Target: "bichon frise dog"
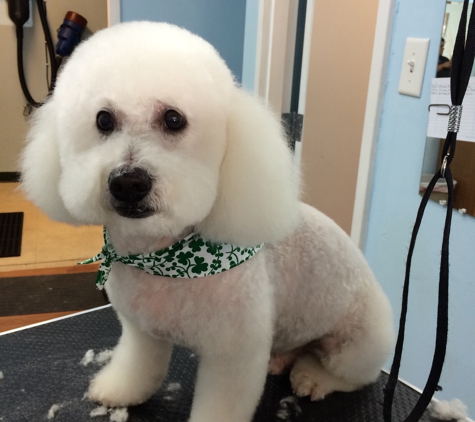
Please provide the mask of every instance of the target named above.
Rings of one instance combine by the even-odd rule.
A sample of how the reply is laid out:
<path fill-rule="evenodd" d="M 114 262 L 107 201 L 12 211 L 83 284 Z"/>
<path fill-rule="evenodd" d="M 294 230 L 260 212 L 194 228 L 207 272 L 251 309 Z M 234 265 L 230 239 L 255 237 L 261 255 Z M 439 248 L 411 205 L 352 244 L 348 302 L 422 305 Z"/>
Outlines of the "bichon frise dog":
<path fill-rule="evenodd" d="M 278 120 L 262 104 L 238 87 L 225 63 L 208 43 L 183 29 L 163 23 L 124 23 L 99 32 L 77 48 L 59 76 L 55 92 L 36 113 L 22 161 L 22 183 L 27 196 L 52 218 L 66 223 L 104 225 L 107 245 L 103 248 L 99 285 L 104 285 L 122 325 L 122 335 L 110 362 L 93 378 L 88 393 L 90 399 L 113 407 L 143 403 L 160 387 L 168 368 L 173 344 L 183 345 L 198 353 L 200 361 L 190 422 L 249 422 L 259 401 L 267 374 L 288 371 L 295 394 L 317 400 L 334 391 L 352 391 L 376 380 L 392 348 L 393 334 L 391 308 L 359 250 L 334 222 L 311 207 L 299 202 L 299 178 Z"/>

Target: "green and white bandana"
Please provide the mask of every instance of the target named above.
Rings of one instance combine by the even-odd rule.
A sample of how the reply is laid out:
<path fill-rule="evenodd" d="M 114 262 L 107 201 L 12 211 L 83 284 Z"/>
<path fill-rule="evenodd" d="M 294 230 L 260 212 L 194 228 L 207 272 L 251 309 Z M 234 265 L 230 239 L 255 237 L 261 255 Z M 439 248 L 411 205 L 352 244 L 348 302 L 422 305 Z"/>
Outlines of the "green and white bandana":
<path fill-rule="evenodd" d="M 124 256 L 117 254 L 104 227 L 104 245 L 101 252 L 94 257 L 78 264 L 89 264 L 102 260 L 95 282 L 98 289 L 102 290 L 108 278 L 113 263 L 118 262 L 135 267 L 149 274 L 175 278 L 197 278 L 217 274 L 233 268 L 245 262 L 257 253 L 265 244 L 261 244 L 255 247 L 245 248 L 226 243 L 218 244 L 206 240 L 196 233 L 191 234 L 167 248 L 148 254 L 140 254 Z"/>

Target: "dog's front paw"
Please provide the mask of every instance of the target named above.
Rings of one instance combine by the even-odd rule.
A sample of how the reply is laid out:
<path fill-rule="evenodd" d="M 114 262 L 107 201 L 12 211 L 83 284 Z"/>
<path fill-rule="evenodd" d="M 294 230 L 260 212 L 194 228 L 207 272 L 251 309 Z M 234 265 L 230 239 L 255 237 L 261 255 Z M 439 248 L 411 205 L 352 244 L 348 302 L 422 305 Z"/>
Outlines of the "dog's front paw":
<path fill-rule="evenodd" d="M 292 384 L 292 388 L 297 396 L 303 397 L 310 396 L 310 400 L 314 401 L 319 400 L 323 400 L 328 393 L 326 389 L 319 385 L 317 381 L 307 374 L 303 373 L 296 374 L 292 374 L 290 378 Z"/>
<path fill-rule="evenodd" d="M 110 407 L 126 407 L 140 404 L 146 401 L 155 391 L 157 387 L 156 383 L 141 379 L 136 376 L 132 376 L 124 371 L 108 365 L 95 376 L 91 382 L 86 396 L 91 400 Z"/>
<path fill-rule="evenodd" d="M 299 372 L 295 373 L 292 373 L 290 378 L 293 390 L 296 395 L 301 397 L 310 396 L 311 401 L 323 400 L 330 391 L 326 391 L 327 389 L 323 386 L 319 385 L 318 381 L 314 379 L 311 375 L 304 372 Z"/>

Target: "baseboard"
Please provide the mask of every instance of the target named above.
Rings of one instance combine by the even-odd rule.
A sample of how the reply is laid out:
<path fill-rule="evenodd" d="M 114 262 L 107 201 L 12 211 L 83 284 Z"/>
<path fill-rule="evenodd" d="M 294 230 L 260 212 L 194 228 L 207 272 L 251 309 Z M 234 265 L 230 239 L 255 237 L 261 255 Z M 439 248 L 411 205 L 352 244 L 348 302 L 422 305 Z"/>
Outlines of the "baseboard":
<path fill-rule="evenodd" d="M 94 264 L 82 265 L 77 265 L 58 267 L 34 268 L 29 268 L 12 270 L 8 270 L 8 266 L 0 266 L 0 282 L 2 278 L 26 277 L 51 275 L 70 274 L 84 273 L 97 272 L 99 269 L 99 263 L 92 263 Z"/>
<path fill-rule="evenodd" d="M 9 182 L 19 182 L 21 175 L 21 173 L 19 172 L 0 172 L 0 183 Z"/>

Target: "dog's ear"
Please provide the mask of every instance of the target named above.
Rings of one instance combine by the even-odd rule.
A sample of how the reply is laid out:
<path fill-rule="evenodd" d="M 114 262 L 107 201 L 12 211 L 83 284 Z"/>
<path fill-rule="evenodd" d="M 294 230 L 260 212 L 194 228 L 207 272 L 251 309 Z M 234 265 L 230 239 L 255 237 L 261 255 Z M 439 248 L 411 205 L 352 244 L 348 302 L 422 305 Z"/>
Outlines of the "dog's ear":
<path fill-rule="evenodd" d="M 279 120 L 254 97 L 236 87 L 228 123 L 228 136 L 225 155 L 220 171 L 218 193 L 213 209 L 206 219 L 195 227 L 203 236 L 217 242 L 227 242 L 242 246 L 250 246 L 279 240 L 290 234 L 297 224 L 299 217 L 298 199 L 299 195 L 299 175 L 296 168 L 293 155 L 289 147 Z"/>
<path fill-rule="evenodd" d="M 58 143 L 56 127 L 56 112 L 54 99 L 50 98 L 43 106 L 37 110 L 33 116 L 30 130 L 27 137 L 27 144 L 22 154 L 20 165 L 21 169 L 21 187 L 28 198 L 51 218 L 57 221 L 72 224 L 78 224 L 65 207 L 59 193 L 59 183 L 61 175 L 61 167 L 58 148 Z"/>

